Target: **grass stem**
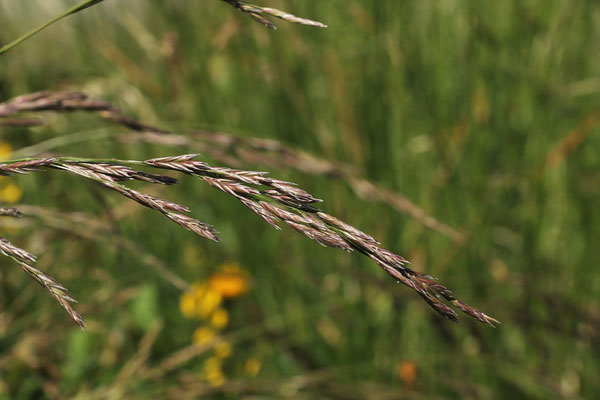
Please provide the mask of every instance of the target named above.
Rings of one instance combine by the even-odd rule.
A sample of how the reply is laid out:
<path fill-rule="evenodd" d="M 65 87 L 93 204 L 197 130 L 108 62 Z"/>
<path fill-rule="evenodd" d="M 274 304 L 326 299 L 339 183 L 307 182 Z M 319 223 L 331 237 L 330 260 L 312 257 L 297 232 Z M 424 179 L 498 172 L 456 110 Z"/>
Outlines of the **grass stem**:
<path fill-rule="evenodd" d="M 68 16 L 83 10 L 84 9 L 93 6 L 105 0 L 85 0 L 67 10 L 63 13 L 51 19 L 34 29 L 25 34 L 8 44 L 0 48 L 0 55 L 2 55 L 43 30 L 62 19 Z"/>

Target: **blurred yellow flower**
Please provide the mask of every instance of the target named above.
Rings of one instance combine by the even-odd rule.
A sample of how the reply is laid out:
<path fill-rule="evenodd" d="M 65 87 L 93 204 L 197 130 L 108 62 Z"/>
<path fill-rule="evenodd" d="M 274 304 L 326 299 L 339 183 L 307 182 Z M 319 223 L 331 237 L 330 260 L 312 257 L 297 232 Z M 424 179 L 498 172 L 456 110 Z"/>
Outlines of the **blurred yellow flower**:
<path fill-rule="evenodd" d="M 224 309 L 222 308 L 218 308 L 211 314 L 210 318 L 210 322 L 213 327 L 218 329 L 222 329 L 223 328 L 228 324 L 229 320 L 229 316 L 228 312 Z"/>
<path fill-rule="evenodd" d="M 221 359 L 228 358 L 232 353 L 232 347 L 230 343 L 225 341 L 221 341 L 216 344 L 214 348 L 214 352 L 215 356 Z"/>
<path fill-rule="evenodd" d="M 260 372 L 262 365 L 261 361 L 256 357 L 250 357 L 246 362 L 244 366 L 244 373 L 250 377 L 254 377 Z"/>
<path fill-rule="evenodd" d="M 217 387 L 221 386 L 225 383 L 226 379 L 224 373 L 221 371 L 214 371 L 206 375 L 205 373 L 205 377 L 207 381 L 208 381 L 211 386 Z"/>
<path fill-rule="evenodd" d="M 11 182 L 5 184 L 0 187 L 0 200 L 1 200 L 7 203 L 15 203 L 19 201 L 22 195 L 22 190 L 15 184 Z"/>
<path fill-rule="evenodd" d="M 221 294 L 206 284 L 202 283 L 196 283 L 192 285 L 192 290 L 185 293 L 180 297 L 180 310 L 185 317 L 190 318 L 196 317 L 203 318 L 208 318 L 219 306 L 222 300 Z"/>
<path fill-rule="evenodd" d="M 196 306 L 196 300 L 192 293 L 186 292 L 180 298 L 180 310 L 185 317 L 190 318 L 194 317 Z"/>
<path fill-rule="evenodd" d="M 196 301 L 196 314 L 198 317 L 205 318 L 209 316 L 220 304 L 222 300 L 222 295 L 217 291 L 213 288 L 208 285 L 204 284 L 194 284 L 193 287 L 194 294 Z"/>
<path fill-rule="evenodd" d="M 12 152 L 12 147 L 9 143 L 5 142 L 0 142 L 0 161 L 4 161 L 8 159 L 8 157 Z"/>
<path fill-rule="evenodd" d="M 219 357 L 210 357 L 205 361 L 204 366 L 204 371 L 211 371 L 220 370 L 222 366 L 223 362 L 223 360 L 218 358 Z"/>
<path fill-rule="evenodd" d="M 211 357 L 205 361 L 203 369 L 203 377 L 213 386 L 220 386 L 225 383 L 225 375 L 222 370 L 222 359 L 215 357 Z"/>
<path fill-rule="evenodd" d="M 216 333 L 211 327 L 201 326 L 194 331 L 193 338 L 193 343 L 197 345 L 205 345 L 215 339 Z"/>
<path fill-rule="evenodd" d="M 15 203 L 19 201 L 22 195 L 22 191 L 18 186 L 7 179 L 2 178 L 0 182 L 0 201 L 8 203 Z M 9 143 L 5 142 L 0 142 L 0 161 L 7 160 L 12 152 L 12 147 Z"/>
<path fill-rule="evenodd" d="M 223 298 L 234 298 L 245 294 L 249 289 L 249 280 L 247 272 L 241 269 L 238 264 L 234 263 L 222 265 L 219 272 L 218 272 L 209 278 L 208 283 L 212 289 L 220 293 Z"/>
<path fill-rule="evenodd" d="M 231 343 L 220 340 L 215 340 L 218 332 L 225 328 L 229 322 L 229 312 L 221 306 L 224 298 L 233 298 L 249 291 L 249 282 L 248 273 L 240 268 L 239 264 L 232 263 L 222 265 L 216 273 L 203 282 L 197 282 L 191 285 L 191 289 L 180 296 L 180 311 L 186 318 L 197 318 L 203 321 L 204 325 L 197 328 L 193 333 L 192 342 L 197 345 L 203 346 L 213 343 L 213 356 L 204 364 L 204 378 L 213 385 L 217 386 L 225 383 L 225 376 L 216 360 L 222 360 L 231 356 L 233 349 Z M 257 373 L 260 368 L 260 364 L 250 364 L 249 368 Z"/>

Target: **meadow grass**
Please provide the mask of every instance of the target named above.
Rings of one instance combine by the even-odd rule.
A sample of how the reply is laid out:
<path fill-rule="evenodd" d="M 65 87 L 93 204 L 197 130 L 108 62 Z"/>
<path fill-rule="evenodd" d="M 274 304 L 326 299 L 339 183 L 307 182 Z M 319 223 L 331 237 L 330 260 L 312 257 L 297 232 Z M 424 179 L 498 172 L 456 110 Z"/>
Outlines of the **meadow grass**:
<path fill-rule="evenodd" d="M 39 262 L 80 301 L 77 309 L 86 316 L 87 332 L 77 332 L 47 298 L 6 260 L 2 260 L 0 305 L 0 392 L 8 398 L 110 397 L 143 398 L 149 395 L 231 397 L 255 394 L 273 397 L 312 398 L 593 398 L 599 389 L 598 337 L 600 288 L 599 257 L 594 245 L 600 238 L 598 145 L 599 56 L 591 50 L 600 36 L 599 6 L 593 1 L 472 2 L 331 0 L 326 2 L 265 1 L 266 5 L 327 23 L 326 31 L 282 23 L 274 33 L 216 1 L 107 1 L 54 25 L 0 58 L 0 101 L 36 90 L 79 90 L 110 101 L 142 121 L 184 134 L 194 127 L 273 139 L 328 160 L 351 165 L 367 180 L 401 194 L 442 223 L 466 235 L 458 242 L 389 206 L 359 198 L 351 188 L 330 178 L 285 170 L 276 174 L 327 200 L 331 212 L 406 256 L 413 268 L 437 276 L 465 298 L 504 323 L 498 330 L 469 323 L 451 324 L 430 312 L 411 294 L 394 285 L 364 258 L 333 252 L 291 235 L 280 235 L 227 196 L 187 181 L 169 190 L 172 200 L 189 205 L 210 224 L 219 227 L 222 244 L 204 242 L 153 215 L 57 171 L 14 178 L 23 194 L 20 203 L 44 209 L 19 207 L 35 217 L 0 220 L 12 243 L 40 256 Z M 146 265 L 149 257 L 187 283 L 206 280 L 227 260 L 236 260 L 250 273 L 252 288 L 244 297 L 227 304 L 231 321 L 221 335 L 234 345 L 232 356 L 225 361 L 226 383 L 213 387 L 201 377 L 209 348 L 189 345 L 198 322 L 184 318 L 179 311 L 180 288 Z M 16 150 L 68 135 L 82 140 L 58 142 L 50 151 L 77 156 L 145 159 L 187 152 L 147 142 L 88 114 L 49 117 L 46 125 L 31 128 L 0 126 L 1 140 Z M 67 8 L 68 2 L 0 0 L 0 43 L 6 43 Z M 244 364 L 255 357 L 263 366 L 253 379 L 244 374 Z M 92 228 L 82 229 L 80 211 L 93 218 Z M 245 169 L 265 168 L 249 156 L 244 162 Z"/>

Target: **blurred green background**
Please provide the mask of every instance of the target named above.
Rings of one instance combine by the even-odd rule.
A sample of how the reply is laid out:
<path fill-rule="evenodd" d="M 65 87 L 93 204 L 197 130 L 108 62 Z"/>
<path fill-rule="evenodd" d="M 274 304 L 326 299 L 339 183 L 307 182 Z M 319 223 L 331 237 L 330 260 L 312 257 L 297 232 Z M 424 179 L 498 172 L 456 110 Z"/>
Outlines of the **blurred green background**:
<path fill-rule="evenodd" d="M 193 128 L 216 129 L 247 137 L 271 138 L 326 159 L 347 163 L 372 182 L 405 195 L 428 214 L 464 233 L 465 240 L 457 242 L 383 203 L 360 199 L 343 181 L 286 170 L 271 170 L 272 176 L 293 181 L 325 201 L 322 208 L 378 238 L 385 247 L 410 259 L 414 268 L 435 275 L 461 298 L 503 322 L 496 330 L 462 316 L 460 325 L 442 319 L 408 289 L 396 283 L 365 257 L 321 247 L 287 229 L 276 232 L 236 201 L 192 178 L 160 191 L 161 196 L 190 205 L 194 216 L 215 226 L 225 240 L 218 244 L 205 241 L 162 218 L 82 180 L 56 171 L 1 179 L 0 189 L 14 183 L 22 193 L 19 203 L 73 216 L 53 222 L 37 217 L 0 221 L 3 237 L 41 257 L 37 265 L 69 288 L 89 326 L 82 333 L 47 294 L 7 258 L 0 259 L 0 398 L 275 398 L 388 399 L 597 398 L 600 392 L 600 253 L 596 244 L 600 241 L 600 3 L 591 0 L 571 2 L 549 0 L 463 1 L 336 0 L 320 1 L 266 0 L 259 2 L 329 24 L 324 30 L 275 21 L 280 30 L 270 31 L 220 1 L 150 0 L 106 1 L 52 26 L 0 58 L 0 101 L 37 90 L 78 90 L 115 103 L 133 118 L 182 132 Z M 126 131 L 89 114 L 45 115 L 48 125 L 31 129 L 0 127 L 0 141 L 15 150 L 71 134 L 84 139 L 51 149 L 57 153 L 78 156 L 145 158 L 187 153 L 187 149 L 113 140 L 111 133 Z M 146 262 L 151 255 L 187 282 L 206 283 L 226 265 L 236 265 L 251 287 L 247 293 L 220 303 L 229 319 L 215 331 L 222 339 L 204 347 L 194 345 L 211 326 L 209 321 L 182 315 L 182 292 Z M 71 0 L 0 0 L 0 43 L 6 43 L 74 4 Z M 113 235 L 94 235 L 85 218 L 109 225 Z M 137 251 L 114 244 L 127 239 Z M 245 164 L 246 168 L 263 170 L 265 166 Z"/>

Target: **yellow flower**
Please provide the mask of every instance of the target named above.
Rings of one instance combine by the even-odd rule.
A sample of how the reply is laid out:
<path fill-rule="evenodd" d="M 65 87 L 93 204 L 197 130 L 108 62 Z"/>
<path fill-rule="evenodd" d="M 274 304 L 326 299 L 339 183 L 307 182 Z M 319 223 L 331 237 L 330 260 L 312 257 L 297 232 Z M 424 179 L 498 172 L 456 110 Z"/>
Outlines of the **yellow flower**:
<path fill-rule="evenodd" d="M 229 319 L 229 315 L 227 311 L 226 310 L 222 308 L 218 308 L 212 313 L 210 317 L 210 321 L 211 325 L 215 328 L 220 329 L 224 328 L 228 323 Z"/>
<path fill-rule="evenodd" d="M 205 361 L 203 369 L 203 377 L 213 386 L 220 386 L 225 383 L 225 375 L 222 370 L 222 359 L 215 357 L 211 357 Z"/>
<path fill-rule="evenodd" d="M 188 318 L 198 317 L 199 318 L 208 318 L 219 306 L 222 300 L 221 294 L 205 284 L 196 283 L 192 285 L 192 290 L 183 294 L 180 298 L 180 309 L 183 315 Z"/>
<path fill-rule="evenodd" d="M 257 375 L 260 371 L 262 364 L 260 360 L 256 357 L 253 357 L 249 359 L 245 362 L 244 369 L 245 374 L 251 377 L 253 377 Z"/>
<path fill-rule="evenodd" d="M 22 195 L 22 191 L 15 183 L 10 182 L 2 186 L 0 190 L 0 199 L 8 203 L 15 203 L 19 201 Z"/>
<path fill-rule="evenodd" d="M 221 369 L 223 362 L 223 360 L 217 357 L 214 357 L 214 356 L 207 359 L 204 364 L 204 372 L 213 372 Z"/>
<path fill-rule="evenodd" d="M 216 387 L 222 386 L 225 383 L 226 379 L 224 374 L 222 371 L 218 371 L 205 376 L 206 380 L 208 381 L 211 386 Z"/>
<path fill-rule="evenodd" d="M 201 326 L 194 331 L 193 338 L 193 343 L 200 346 L 205 345 L 213 340 L 214 340 L 216 332 L 212 328 L 204 326 Z"/>
<path fill-rule="evenodd" d="M 242 295 L 249 290 L 249 283 L 248 274 L 235 263 L 226 264 L 221 267 L 219 272 L 210 277 L 207 284 L 216 291 L 220 293 L 223 298 L 234 298 Z"/>
<path fill-rule="evenodd" d="M 184 316 L 188 318 L 192 318 L 195 314 L 196 306 L 196 300 L 193 294 L 188 292 L 183 294 L 180 298 L 180 310 Z"/>
<path fill-rule="evenodd" d="M 196 316 L 203 318 L 207 318 L 220 304 L 222 300 L 222 295 L 216 290 L 210 286 L 205 284 L 194 284 L 193 287 L 194 296 L 196 300 Z"/>
<path fill-rule="evenodd" d="M 228 358 L 232 353 L 232 347 L 230 343 L 225 341 L 220 341 L 215 345 L 214 349 L 214 353 L 216 357 L 221 359 Z"/>
<path fill-rule="evenodd" d="M 8 156 L 12 153 L 12 147 L 9 143 L 5 142 L 0 142 L 0 161 L 2 161 L 7 160 Z"/>
<path fill-rule="evenodd" d="M 15 184 L 10 181 L 2 179 L 2 182 L 0 182 L 0 200 L 9 203 L 15 203 L 19 201 L 22 195 L 21 189 Z M 5 142 L 0 142 L 0 162 L 8 159 L 12 152 L 12 147 L 9 143 Z"/>

